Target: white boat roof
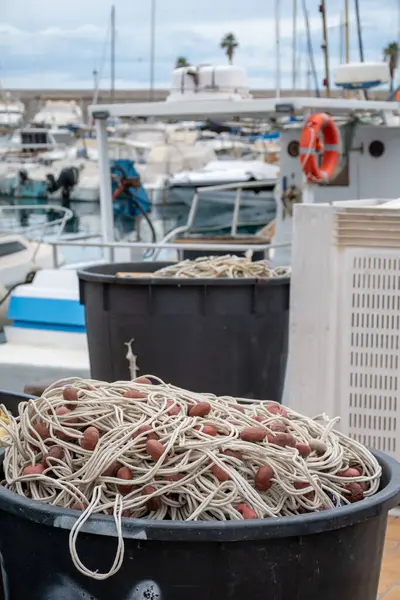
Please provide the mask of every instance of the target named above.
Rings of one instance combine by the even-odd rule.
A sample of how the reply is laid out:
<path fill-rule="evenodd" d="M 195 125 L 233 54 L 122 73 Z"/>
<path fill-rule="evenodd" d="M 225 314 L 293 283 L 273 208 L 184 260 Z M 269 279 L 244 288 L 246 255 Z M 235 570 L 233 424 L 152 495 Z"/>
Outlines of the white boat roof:
<path fill-rule="evenodd" d="M 64 133 L 73 136 L 73 134 L 67 127 L 61 128 L 52 128 L 40 127 L 29 126 L 25 127 L 21 127 L 16 130 L 16 133 L 40 133 L 55 134 L 59 134 Z"/>
<path fill-rule="evenodd" d="M 335 115 L 349 115 L 362 112 L 375 113 L 392 112 L 400 109 L 400 101 L 381 101 L 369 100 L 305 97 L 288 97 L 284 98 L 255 99 L 241 100 L 211 100 L 207 101 L 185 100 L 173 102 L 164 101 L 160 102 L 101 104 L 89 106 L 89 111 L 93 118 L 124 117 L 146 118 L 154 117 L 159 120 L 180 119 L 229 118 L 235 117 L 250 118 L 260 118 L 270 115 L 278 115 L 303 114 L 309 111 L 325 111 Z"/>

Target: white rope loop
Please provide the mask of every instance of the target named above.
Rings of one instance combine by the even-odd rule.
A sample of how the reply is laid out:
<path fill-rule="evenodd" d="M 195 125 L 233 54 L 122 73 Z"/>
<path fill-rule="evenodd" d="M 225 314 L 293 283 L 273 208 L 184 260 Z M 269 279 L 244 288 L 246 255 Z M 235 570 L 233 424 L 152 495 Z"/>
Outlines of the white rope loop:
<path fill-rule="evenodd" d="M 81 561 L 76 550 L 76 544 L 78 535 L 83 526 L 93 513 L 94 509 L 99 505 L 102 499 L 102 487 L 99 486 L 94 489 L 92 500 L 85 511 L 81 515 L 72 528 L 69 537 L 69 548 L 72 559 L 76 568 L 84 575 L 97 580 L 105 580 L 118 572 L 122 566 L 124 555 L 124 542 L 122 534 L 122 526 L 121 517 L 123 508 L 122 497 L 119 495 L 116 496 L 114 506 L 113 515 L 116 527 L 117 537 L 118 542 L 117 549 L 114 561 L 110 569 L 107 573 L 99 573 L 96 571 L 92 571 L 86 567 Z"/>

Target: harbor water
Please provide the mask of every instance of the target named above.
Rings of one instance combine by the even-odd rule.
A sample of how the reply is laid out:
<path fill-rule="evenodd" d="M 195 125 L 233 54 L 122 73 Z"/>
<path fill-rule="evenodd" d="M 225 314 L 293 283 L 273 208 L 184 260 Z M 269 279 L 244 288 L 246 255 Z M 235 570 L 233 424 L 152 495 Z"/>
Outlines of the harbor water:
<path fill-rule="evenodd" d="M 61 207 L 60 201 L 51 201 L 9 198 L 0 196 L 0 233 L 11 232 L 23 232 L 28 228 L 27 235 L 36 239 L 42 236 L 45 227 L 44 240 L 54 240 L 57 233 L 57 227 L 50 224 L 50 218 L 59 219 L 63 213 L 56 211 L 51 215 L 44 207 L 49 204 Z M 70 201 L 69 207 L 74 213 L 74 219 L 67 224 L 62 237 L 68 239 L 88 239 L 92 242 L 100 241 L 101 226 L 99 202 L 88 202 Z M 194 233 L 216 234 L 229 234 L 233 211 L 231 207 L 218 203 L 214 205 L 208 202 L 199 206 L 193 229 Z M 149 217 L 153 225 L 157 241 L 161 240 L 171 230 L 186 223 L 190 208 L 185 204 L 166 204 L 152 207 Z M 242 207 L 240 211 L 238 233 L 253 233 L 273 219 L 275 215 L 270 203 L 268 207 Z M 123 215 L 115 215 L 114 223 L 115 241 L 137 241 L 136 224 L 133 218 Z M 63 247 L 64 263 L 70 263 L 101 259 L 101 250 L 96 248 Z M 147 222 L 141 218 L 140 227 L 140 238 L 145 241 L 152 241 L 152 233 Z M 12 206 L 27 206 L 26 211 L 14 211 Z"/>

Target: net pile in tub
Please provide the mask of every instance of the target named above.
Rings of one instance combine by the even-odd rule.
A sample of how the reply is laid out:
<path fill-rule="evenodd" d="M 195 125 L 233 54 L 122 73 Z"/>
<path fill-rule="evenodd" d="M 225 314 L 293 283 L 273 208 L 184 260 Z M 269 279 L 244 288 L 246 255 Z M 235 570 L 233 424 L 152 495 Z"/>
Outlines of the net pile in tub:
<path fill-rule="evenodd" d="M 5 447 L 3 485 L 13 492 L 38 501 L 80 511 L 80 515 L 71 531 L 70 546 L 72 560 L 82 573 L 98 579 L 105 579 L 119 570 L 123 559 L 122 518 L 220 521 L 224 520 L 261 519 L 309 513 L 360 501 L 378 491 L 382 469 L 374 456 L 359 443 L 333 430 L 337 420 L 322 416 L 310 419 L 274 402 L 258 402 L 191 392 L 165 383 L 156 377 L 146 376 L 135 380 L 110 383 L 92 380 L 73 379 L 58 382 L 49 387 L 39 399 L 20 403 L 18 419 L 8 415 L 0 424 L 7 433 L 0 441 Z M 80 561 L 76 551 L 76 538 L 85 521 L 96 513 L 113 515 L 119 539 L 117 555 L 110 572 L 103 574 L 90 571 Z"/>

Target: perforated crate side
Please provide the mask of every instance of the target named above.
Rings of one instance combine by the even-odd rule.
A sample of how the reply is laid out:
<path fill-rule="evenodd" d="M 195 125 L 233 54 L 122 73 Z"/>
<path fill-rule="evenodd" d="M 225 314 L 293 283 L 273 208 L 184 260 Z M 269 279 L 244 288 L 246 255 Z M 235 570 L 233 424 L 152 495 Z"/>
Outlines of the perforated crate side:
<path fill-rule="evenodd" d="M 289 405 L 300 412 L 312 416 L 324 412 L 331 416 L 341 416 L 339 429 L 365 444 L 387 452 L 400 460 L 400 438 L 398 425 L 400 341 L 400 222 L 399 211 L 367 208 L 341 208 L 325 205 L 297 205 L 294 211 L 294 224 L 292 258 L 293 273 L 291 291 L 290 348 L 288 371 L 289 381 L 288 389 Z"/>
<path fill-rule="evenodd" d="M 400 459 L 399 417 L 398 412 L 400 340 L 400 251 L 396 248 L 358 247 L 349 247 L 342 250 L 340 259 L 341 289 L 338 306 L 339 318 L 339 333 L 337 343 L 340 389 L 340 412 L 342 419 L 342 430 L 355 439 L 367 445 L 384 451 Z"/>

